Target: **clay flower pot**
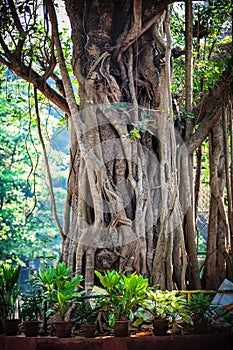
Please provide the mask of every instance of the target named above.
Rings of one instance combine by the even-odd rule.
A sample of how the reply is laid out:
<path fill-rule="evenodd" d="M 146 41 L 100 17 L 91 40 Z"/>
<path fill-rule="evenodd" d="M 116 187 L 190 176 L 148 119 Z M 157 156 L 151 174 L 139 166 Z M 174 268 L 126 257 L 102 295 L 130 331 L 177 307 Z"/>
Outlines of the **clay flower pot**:
<path fill-rule="evenodd" d="M 26 337 L 34 337 L 38 335 L 39 333 L 39 329 L 40 321 L 39 321 L 27 320 L 29 321 L 24 321 L 23 323 L 24 329 L 24 333 Z"/>
<path fill-rule="evenodd" d="M 56 334 L 58 338 L 66 338 L 71 336 L 72 322 L 73 321 L 58 321 L 54 322 L 54 323 L 56 331 Z"/>
<path fill-rule="evenodd" d="M 4 333 L 3 322 L 2 324 L 2 319 L 0 319 L 0 334 L 3 334 Z"/>
<path fill-rule="evenodd" d="M 159 318 L 158 319 L 154 319 L 153 322 L 153 329 L 154 335 L 162 336 L 167 334 L 168 326 L 168 321 L 167 319 Z"/>
<path fill-rule="evenodd" d="M 95 334 L 97 329 L 97 325 L 95 324 L 83 324 L 82 326 L 83 334 L 85 337 L 90 338 L 95 337 Z"/>
<path fill-rule="evenodd" d="M 115 337 L 127 337 L 128 335 L 128 325 L 129 321 L 127 320 L 125 321 L 116 321 L 114 327 Z"/>
<path fill-rule="evenodd" d="M 3 319 L 2 321 L 5 335 L 9 335 L 9 336 L 13 335 L 17 335 L 18 331 L 18 325 L 20 324 L 20 320 L 18 319 Z"/>
<path fill-rule="evenodd" d="M 209 323 L 208 319 L 200 319 L 202 320 L 195 319 L 194 321 L 193 319 L 194 331 L 195 333 L 200 334 L 204 334 L 209 332 Z"/>

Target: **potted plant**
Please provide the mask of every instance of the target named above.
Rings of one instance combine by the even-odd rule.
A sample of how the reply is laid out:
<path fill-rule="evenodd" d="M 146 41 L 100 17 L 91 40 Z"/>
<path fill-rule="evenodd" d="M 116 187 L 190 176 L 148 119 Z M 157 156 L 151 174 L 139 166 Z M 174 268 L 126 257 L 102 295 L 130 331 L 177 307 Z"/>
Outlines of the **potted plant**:
<path fill-rule="evenodd" d="M 42 315 L 42 297 L 40 289 L 36 292 L 34 292 L 22 294 L 21 299 L 22 304 L 21 305 L 21 314 L 23 322 L 25 336 L 34 336 L 38 335 L 39 331 L 39 327 L 40 323 L 41 323 L 40 318 Z"/>
<path fill-rule="evenodd" d="M 188 305 L 188 309 L 193 323 L 195 333 L 208 333 L 209 329 L 209 322 L 212 317 L 213 317 L 213 313 L 215 306 L 211 304 L 211 297 L 210 295 L 206 295 L 202 292 L 196 294 L 192 294 L 191 299 Z"/>
<path fill-rule="evenodd" d="M 82 301 L 82 302 L 78 303 L 76 307 L 76 311 L 79 316 L 78 317 L 74 322 L 76 322 L 80 321 L 82 329 L 82 332 L 85 337 L 94 337 L 96 333 L 97 327 L 97 318 L 99 310 L 103 307 L 99 305 L 98 301 L 91 302 L 86 300 Z"/>
<path fill-rule="evenodd" d="M 12 335 L 17 334 L 18 330 L 18 325 L 20 321 L 16 316 L 17 303 L 17 299 L 19 294 L 18 283 L 21 268 L 20 264 L 15 266 L 7 264 L 2 264 L 0 267 L 0 312 L 2 320 L 4 331 L 6 335 Z"/>
<path fill-rule="evenodd" d="M 175 323 L 178 316 L 183 318 L 184 321 L 189 322 L 189 315 L 186 308 L 187 303 L 184 296 L 178 296 L 176 291 L 172 291 L 164 290 L 166 291 L 158 290 L 155 291 L 151 289 L 148 293 L 148 297 L 143 306 L 153 315 L 153 329 L 154 335 L 166 335 L 170 321 L 173 325 Z"/>
<path fill-rule="evenodd" d="M 39 331 L 39 326 L 41 322 L 40 319 L 42 316 L 43 302 L 42 291 L 41 287 L 37 283 L 37 277 L 31 273 L 30 279 L 26 282 L 29 286 L 28 290 L 24 293 L 21 294 L 21 315 L 23 322 L 25 336 L 34 336 L 38 335 Z"/>
<path fill-rule="evenodd" d="M 109 325 L 114 328 L 115 336 L 127 336 L 128 332 L 128 325 L 129 321 L 133 321 L 134 317 L 134 313 L 143 302 L 147 295 L 148 283 L 148 279 L 135 273 L 133 273 L 127 276 L 125 273 L 119 273 L 114 270 L 110 271 L 106 271 L 103 275 L 99 272 L 95 271 L 96 276 L 98 277 L 100 282 L 108 294 L 109 295 L 102 298 L 102 305 L 109 310 Z"/>
<path fill-rule="evenodd" d="M 44 290 L 45 301 L 48 302 L 50 307 L 46 314 L 48 316 L 54 313 L 55 319 L 54 324 L 56 329 L 56 333 L 58 337 L 69 337 L 71 332 L 72 322 L 69 318 L 68 311 L 77 297 L 80 297 L 84 292 L 77 291 L 83 278 L 81 275 L 77 276 L 71 273 L 71 268 L 66 266 L 64 262 L 60 262 L 56 267 L 49 267 L 44 270 L 40 268 L 38 272 L 38 277 L 40 284 Z"/>

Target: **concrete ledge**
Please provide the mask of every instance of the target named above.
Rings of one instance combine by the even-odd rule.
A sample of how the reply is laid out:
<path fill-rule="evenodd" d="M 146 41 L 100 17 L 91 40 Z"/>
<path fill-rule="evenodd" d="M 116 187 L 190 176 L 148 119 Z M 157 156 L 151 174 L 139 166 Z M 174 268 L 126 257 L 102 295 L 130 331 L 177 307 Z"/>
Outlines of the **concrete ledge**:
<path fill-rule="evenodd" d="M 81 337 L 77 338 L 65 338 L 65 339 L 53 337 L 39 337 L 9 336 L 0 336 L 0 350 L 212 350 L 216 349 L 221 350 L 233 350 L 233 333 L 212 333 L 214 334 L 174 336 L 170 335 L 166 336 L 148 336 L 140 337 L 134 336 L 123 338 L 110 337 L 86 338 Z"/>

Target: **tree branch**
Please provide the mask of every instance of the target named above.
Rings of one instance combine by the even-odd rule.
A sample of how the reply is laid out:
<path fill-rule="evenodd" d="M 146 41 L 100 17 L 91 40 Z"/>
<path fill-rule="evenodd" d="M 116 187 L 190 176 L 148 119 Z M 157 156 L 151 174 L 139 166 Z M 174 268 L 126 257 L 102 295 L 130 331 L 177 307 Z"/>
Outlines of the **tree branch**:
<path fill-rule="evenodd" d="M 70 115 L 69 108 L 65 98 L 54 90 L 49 84 L 45 82 L 39 74 L 30 67 L 25 65 L 25 64 L 17 59 L 14 54 L 11 54 L 9 50 L 6 51 L 4 47 L 0 36 L 0 42 L 4 50 L 6 57 L 0 56 L 0 62 L 6 66 L 10 69 L 21 78 L 30 83 L 35 87 L 46 97 L 58 107 L 68 115 Z"/>
<path fill-rule="evenodd" d="M 70 111 L 73 115 L 73 116 L 78 115 L 79 111 L 75 98 L 73 89 L 67 69 L 65 62 L 65 60 L 62 49 L 61 43 L 59 37 L 58 26 L 56 14 L 54 7 L 53 1 L 49 0 L 44 0 L 44 3 L 48 11 L 50 18 L 50 19 L 52 26 L 52 35 L 54 43 L 56 48 L 60 70 L 64 86 L 64 88 L 67 99 L 69 105 Z"/>
<path fill-rule="evenodd" d="M 18 16 L 17 12 L 15 8 L 14 2 L 11 0 L 7 0 L 8 4 L 9 4 L 10 10 L 12 14 L 13 19 L 17 29 L 19 31 L 20 35 L 24 30 Z"/>
<path fill-rule="evenodd" d="M 136 23 L 134 23 L 133 27 L 132 27 L 123 41 L 119 52 L 118 54 L 117 61 L 119 62 L 121 59 L 122 53 L 126 51 L 137 39 L 153 25 L 159 17 L 160 17 L 161 13 L 158 13 L 145 24 L 143 28 L 139 28 L 138 24 Z"/>
<path fill-rule="evenodd" d="M 216 122 L 221 117 L 222 113 L 222 107 L 225 103 L 226 106 L 232 98 L 231 92 L 233 88 L 232 76 L 233 72 L 233 68 L 230 64 L 227 70 L 223 74 L 218 81 L 209 92 L 208 92 L 194 111 L 195 115 L 195 125 L 199 125 L 194 133 L 190 137 L 186 142 L 186 145 L 190 154 L 194 152 L 204 140 Z"/>
<path fill-rule="evenodd" d="M 40 118 L 38 105 L 37 90 L 34 86 L 34 93 L 35 107 L 36 111 L 37 125 L 39 137 L 42 147 L 43 154 L 44 156 L 45 166 L 48 178 L 49 189 L 51 201 L 52 210 L 56 225 L 60 233 L 63 240 L 65 239 L 65 236 L 59 221 L 56 208 L 56 203 L 53 189 L 51 173 L 50 171 L 48 158 L 44 141 L 41 129 Z"/>
<path fill-rule="evenodd" d="M 185 36 L 185 50 L 186 52 L 185 61 L 185 107 L 187 112 L 191 112 L 192 108 L 192 95 L 193 93 L 192 88 L 193 82 L 192 84 L 193 76 L 193 62 L 192 64 L 193 58 L 192 50 L 193 44 L 192 46 L 193 38 L 193 34 L 192 13 L 192 0 L 186 0 L 185 9 L 185 23 L 186 27 Z"/>
<path fill-rule="evenodd" d="M 39 90 L 46 97 L 58 107 L 62 110 L 68 115 L 70 115 L 69 108 L 65 98 L 54 90 L 47 82 L 46 84 L 46 79 L 52 74 L 55 63 L 55 59 L 53 51 L 51 55 L 51 60 L 49 66 L 45 72 L 41 77 L 35 70 L 33 70 L 31 66 L 27 66 L 20 60 L 19 53 L 17 49 L 12 53 L 9 49 L 1 34 L 0 36 L 0 44 L 4 52 L 0 56 L 0 62 L 6 66 L 14 72 L 21 78 L 30 83 Z"/>
<path fill-rule="evenodd" d="M 18 15 L 16 10 L 14 2 L 12 0 L 8 0 L 8 1 L 10 8 L 12 14 L 13 20 L 20 35 L 19 36 L 18 43 L 16 47 L 15 54 L 18 57 L 22 56 L 21 55 L 22 49 L 25 42 L 25 36 L 23 36 L 24 30 L 24 29 L 21 23 Z"/>
<path fill-rule="evenodd" d="M 45 72 L 41 78 L 42 81 L 46 82 L 46 81 L 52 74 L 56 65 L 56 61 L 54 53 L 54 44 L 52 40 L 51 49 L 51 53 L 50 58 L 48 63 L 49 63 L 48 67 L 45 70 Z"/>

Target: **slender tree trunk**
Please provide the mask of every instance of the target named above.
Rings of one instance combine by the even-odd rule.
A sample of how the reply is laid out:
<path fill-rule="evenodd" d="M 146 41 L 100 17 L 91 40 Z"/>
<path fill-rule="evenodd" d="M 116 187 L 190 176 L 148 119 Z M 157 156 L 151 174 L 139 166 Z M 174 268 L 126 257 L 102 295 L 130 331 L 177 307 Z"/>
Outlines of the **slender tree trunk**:
<path fill-rule="evenodd" d="M 226 271 L 225 267 L 227 250 L 228 248 L 226 244 L 229 236 L 229 228 L 226 211 L 224 205 L 224 195 L 225 175 L 224 164 L 223 141 L 223 130 L 220 120 L 212 130 L 209 136 L 209 148 L 210 170 L 210 187 L 211 193 L 209 217 L 208 234 L 206 258 L 204 267 L 203 278 L 203 286 L 207 289 L 217 289 L 226 276 Z"/>
<path fill-rule="evenodd" d="M 189 197 L 189 202 L 187 210 L 185 214 L 185 225 L 186 243 L 188 255 L 188 265 L 187 276 L 190 288 L 200 289 L 201 288 L 199 267 L 198 266 L 197 254 L 195 236 L 196 238 L 196 230 L 194 204 L 193 172 L 193 154 L 189 154 L 188 159 L 185 160 L 186 175 L 183 180 L 182 183 L 186 185 L 184 190 L 185 196 Z M 185 77 L 185 107 L 188 114 L 192 113 L 193 87 L 193 53 L 192 55 L 193 47 L 192 43 L 193 41 L 192 8 L 192 0 L 186 0 L 185 5 L 185 23 L 186 27 L 185 36 L 185 43 L 186 55 L 185 60 L 186 64 Z M 193 119 L 188 116 L 185 129 L 185 138 L 187 139 L 193 134 Z"/>
<path fill-rule="evenodd" d="M 195 206 L 195 220 L 196 222 L 198 212 L 199 194 L 200 188 L 201 176 L 202 158 L 202 146 L 200 145 L 197 150 L 196 153 L 196 168 L 195 177 L 194 192 L 194 196 L 195 202 L 194 200 Z"/>
<path fill-rule="evenodd" d="M 224 152 L 225 164 L 226 184 L 227 198 L 228 206 L 227 210 L 229 225 L 229 236 L 227 239 L 228 252 L 226 253 L 227 257 L 227 277 L 231 280 L 233 280 L 233 263 L 230 254 L 232 254 L 233 240 L 233 190 L 232 183 L 233 176 L 232 172 L 233 168 L 232 163 L 233 165 L 233 143 L 232 145 L 233 140 L 232 117 L 232 105 L 230 102 L 229 105 L 224 107 L 223 116 L 223 132 Z"/>
<path fill-rule="evenodd" d="M 185 24 L 186 28 L 185 33 L 185 49 L 186 53 L 185 58 L 185 104 L 186 111 L 190 113 L 192 111 L 193 91 L 193 34 L 192 13 L 192 0 L 186 0 L 185 3 Z M 189 128 L 186 128 L 186 133 L 187 131 L 190 135 L 190 131 Z M 191 125 L 191 133 L 192 131 L 192 123 Z"/>

